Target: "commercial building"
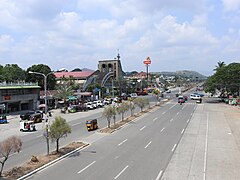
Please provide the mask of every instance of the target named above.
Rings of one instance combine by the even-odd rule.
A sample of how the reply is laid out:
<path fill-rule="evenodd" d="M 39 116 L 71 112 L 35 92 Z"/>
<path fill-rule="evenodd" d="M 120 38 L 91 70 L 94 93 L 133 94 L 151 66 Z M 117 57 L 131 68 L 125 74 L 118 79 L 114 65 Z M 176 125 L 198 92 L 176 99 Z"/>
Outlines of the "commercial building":
<path fill-rule="evenodd" d="M 8 112 L 6 113 L 12 112 L 26 110 L 33 109 L 31 110 L 37 109 L 38 101 L 39 97 L 40 87 L 37 83 L 0 83 L 0 113 L 3 113 Z"/>

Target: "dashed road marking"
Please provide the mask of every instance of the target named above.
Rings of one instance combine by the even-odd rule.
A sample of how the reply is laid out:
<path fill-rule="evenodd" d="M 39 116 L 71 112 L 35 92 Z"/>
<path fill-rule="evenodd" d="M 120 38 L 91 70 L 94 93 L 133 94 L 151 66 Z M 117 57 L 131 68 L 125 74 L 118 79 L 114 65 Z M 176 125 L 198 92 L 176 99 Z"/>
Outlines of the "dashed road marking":
<path fill-rule="evenodd" d="M 160 180 L 161 176 L 163 172 L 162 170 L 161 170 L 158 175 L 156 179 L 156 180 Z"/>
<path fill-rule="evenodd" d="M 161 133 L 165 128 L 165 127 L 161 129 Z"/>
<path fill-rule="evenodd" d="M 152 142 L 151 140 L 145 147 L 145 150 Z"/>
<path fill-rule="evenodd" d="M 119 146 L 126 142 L 128 139 L 123 140 L 120 144 L 119 142 L 118 146 Z"/>
<path fill-rule="evenodd" d="M 144 126 L 139 130 L 141 131 L 147 127 L 145 126 Z"/>
<path fill-rule="evenodd" d="M 84 168 L 78 172 L 78 174 L 82 173 L 82 172 L 94 164 L 96 161 L 94 161 L 88 165 Z"/>
<path fill-rule="evenodd" d="M 116 179 L 129 167 L 128 165 L 123 169 L 122 170 L 118 175 L 113 178 Z"/>
<path fill-rule="evenodd" d="M 177 144 L 175 144 L 172 149 L 171 151 L 174 152 L 175 148 L 176 148 Z"/>
<path fill-rule="evenodd" d="M 153 121 L 155 121 L 159 118 L 154 118 Z"/>

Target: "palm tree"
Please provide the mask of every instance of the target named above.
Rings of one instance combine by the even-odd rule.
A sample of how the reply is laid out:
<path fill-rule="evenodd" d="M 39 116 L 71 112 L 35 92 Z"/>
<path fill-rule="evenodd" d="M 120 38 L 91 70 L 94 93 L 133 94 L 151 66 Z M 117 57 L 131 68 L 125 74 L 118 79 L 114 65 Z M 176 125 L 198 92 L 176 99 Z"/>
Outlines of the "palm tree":
<path fill-rule="evenodd" d="M 227 65 L 222 61 L 220 61 L 216 64 L 218 65 L 214 67 L 217 67 L 213 70 L 216 71 L 217 71 L 223 67 Z"/>
<path fill-rule="evenodd" d="M 65 106 L 66 104 L 66 103 L 68 96 L 69 96 L 73 95 L 74 91 L 71 86 L 67 83 L 63 83 L 62 85 L 58 86 L 57 90 L 57 94 L 56 96 L 61 99 L 63 99 L 64 103 Z"/>

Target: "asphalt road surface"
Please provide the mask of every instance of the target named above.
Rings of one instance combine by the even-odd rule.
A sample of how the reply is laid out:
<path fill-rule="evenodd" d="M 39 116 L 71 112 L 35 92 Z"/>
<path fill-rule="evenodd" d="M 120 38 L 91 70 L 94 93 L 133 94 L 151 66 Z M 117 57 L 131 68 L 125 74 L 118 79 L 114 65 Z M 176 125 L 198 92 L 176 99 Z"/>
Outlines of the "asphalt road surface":
<path fill-rule="evenodd" d="M 145 114 L 114 133 L 106 136 L 93 142 L 90 146 L 81 150 L 73 155 L 38 173 L 28 179 L 67 179 L 102 180 L 115 179 L 124 180 L 128 179 L 135 180 L 143 180 L 150 179 L 159 180 L 167 166 L 171 157 L 177 146 L 192 116 L 197 105 L 191 101 L 187 102 L 182 105 L 178 104 L 175 100 L 164 105 L 155 111 Z"/>

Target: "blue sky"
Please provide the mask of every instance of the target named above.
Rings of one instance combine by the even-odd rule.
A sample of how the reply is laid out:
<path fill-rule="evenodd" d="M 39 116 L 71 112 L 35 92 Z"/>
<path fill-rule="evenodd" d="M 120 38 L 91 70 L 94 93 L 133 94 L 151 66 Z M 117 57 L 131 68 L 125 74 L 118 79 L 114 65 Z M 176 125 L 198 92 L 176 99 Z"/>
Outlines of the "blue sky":
<path fill-rule="evenodd" d="M 187 70 L 194 70 L 206 75 L 211 75 L 218 61 L 223 61 L 227 64 L 234 62 L 240 62 L 240 0 L 200 0 L 196 1 L 190 0 L 147 0 L 91 0 L 4 0 L 0 0 L 0 64 L 18 64 L 21 68 L 26 69 L 32 65 L 41 63 L 46 64 L 53 70 L 64 68 L 71 70 L 75 68 L 87 68 L 97 70 L 97 65 L 99 60 L 116 58 L 118 52 L 120 53 L 122 65 L 124 71 L 145 71 L 143 60 L 150 56 L 152 63 L 149 68 L 149 72 Z"/>

